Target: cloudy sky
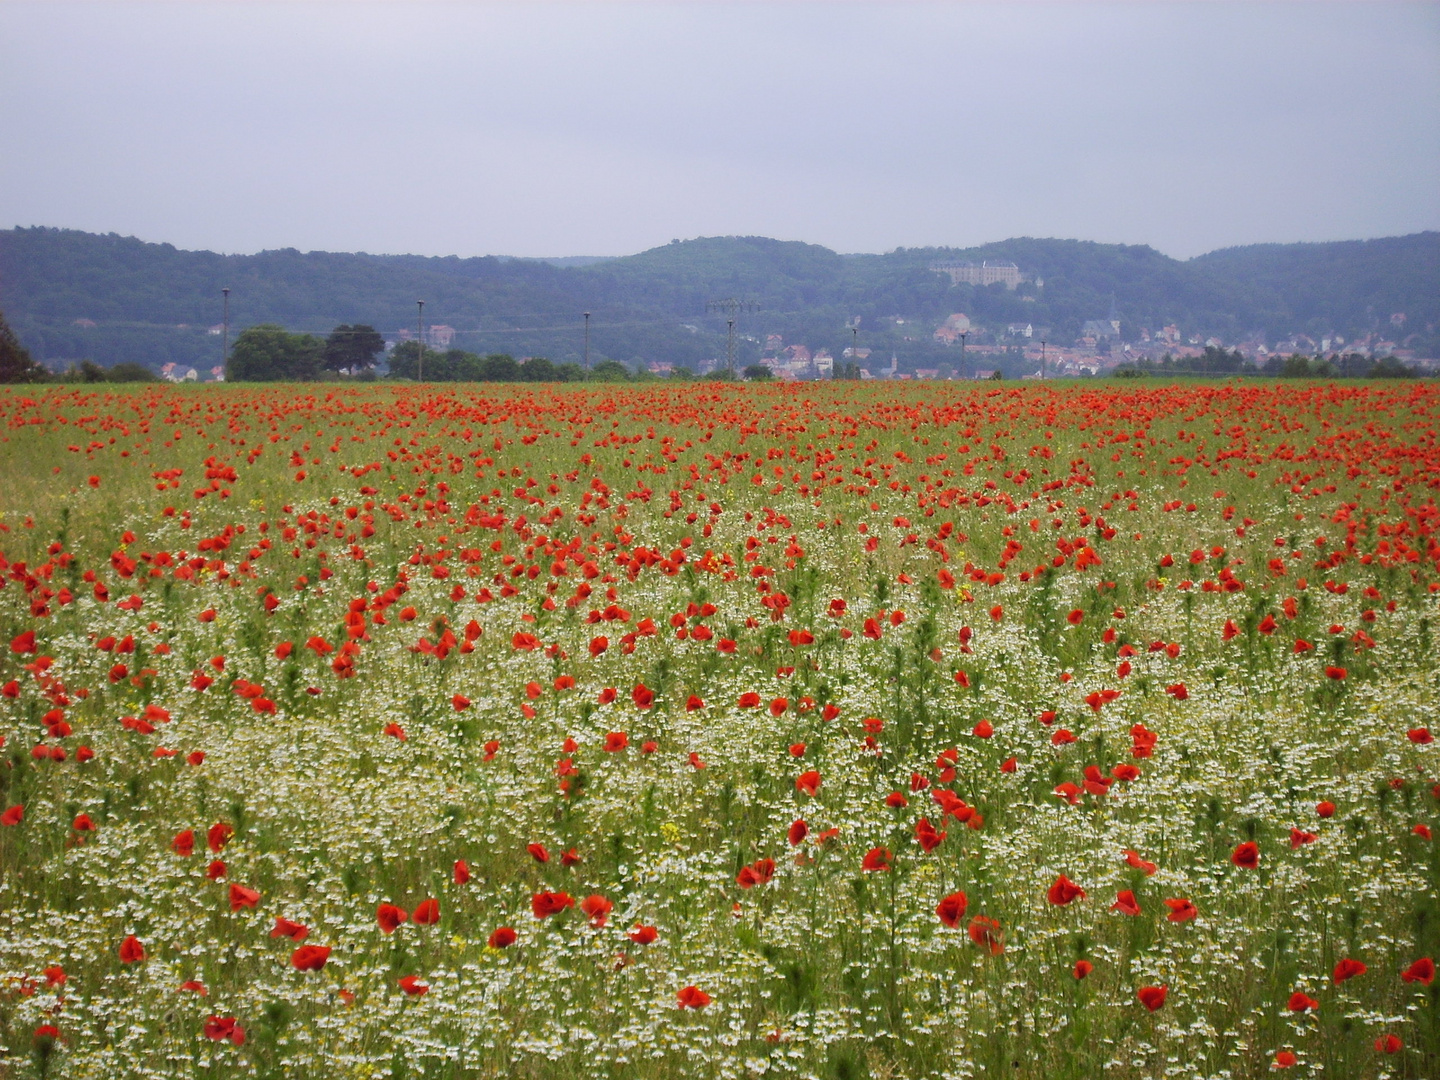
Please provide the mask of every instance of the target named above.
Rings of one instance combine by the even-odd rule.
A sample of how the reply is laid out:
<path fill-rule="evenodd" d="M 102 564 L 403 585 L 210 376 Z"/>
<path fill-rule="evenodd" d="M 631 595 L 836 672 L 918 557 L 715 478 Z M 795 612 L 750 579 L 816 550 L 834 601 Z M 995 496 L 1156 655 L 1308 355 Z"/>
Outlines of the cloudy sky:
<path fill-rule="evenodd" d="M 1440 227 L 1440 4 L 767 3 L 267 4 L 16 3 L 0 2 L 0 225 L 55 225 L 240 253 L 278 247 L 434 254 L 622 254 L 697 235 L 756 234 L 817 242 L 844 252 L 971 244 L 1025 234 L 1149 244 L 1180 258 L 1238 243 L 1377 237 Z"/>

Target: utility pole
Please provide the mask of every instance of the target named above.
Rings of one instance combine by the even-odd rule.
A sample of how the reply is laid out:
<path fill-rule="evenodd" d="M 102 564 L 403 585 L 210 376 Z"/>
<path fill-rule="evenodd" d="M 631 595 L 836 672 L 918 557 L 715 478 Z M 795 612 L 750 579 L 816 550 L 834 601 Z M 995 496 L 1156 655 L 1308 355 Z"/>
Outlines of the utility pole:
<path fill-rule="evenodd" d="M 589 342 L 589 328 L 591 312 L 587 311 L 583 313 L 584 315 L 584 367 L 588 371 L 590 367 Z"/>
<path fill-rule="evenodd" d="M 1040 376 L 1043 381 L 1045 378 L 1045 354 L 1046 342 L 1042 337 L 1042 351 Z"/>
<path fill-rule="evenodd" d="M 222 368 L 228 365 L 228 297 L 231 290 L 225 286 L 222 290 L 223 300 L 223 311 L 222 322 L 223 326 L 222 349 Z"/>
<path fill-rule="evenodd" d="M 417 381 L 423 382 L 423 353 L 424 349 L 423 334 L 423 314 L 424 300 L 417 300 L 418 309 L 417 320 Z"/>
<path fill-rule="evenodd" d="M 962 346 L 961 369 L 962 379 L 968 378 L 966 371 L 966 340 L 969 332 L 962 332 L 960 335 L 962 342 Z"/>
<path fill-rule="evenodd" d="M 858 325 L 852 325 L 852 350 L 851 369 L 858 379 L 859 366 L 858 347 Z"/>
<path fill-rule="evenodd" d="M 734 329 L 737 313 L 744 311 L 759 311 L 759 303 L 732 298 L 707 302 L 707 311 L 718 311 L 726 313 L 728 329 L 727 352 L 727 369 L 730 375 L 734 377 Z"/>

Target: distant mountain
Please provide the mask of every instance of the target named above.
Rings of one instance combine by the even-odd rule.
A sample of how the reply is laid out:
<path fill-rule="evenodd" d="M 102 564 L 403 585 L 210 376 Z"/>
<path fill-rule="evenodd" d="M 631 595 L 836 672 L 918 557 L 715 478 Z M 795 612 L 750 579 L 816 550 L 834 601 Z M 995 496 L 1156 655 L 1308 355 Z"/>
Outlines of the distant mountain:
<path fill-rule="evenodd" d="M 737 316 L 737 363 L 753 362 L 766 335 L 838 354 L 852 343 L 851 321 L 859 317 L 859 343 L 908 370 L 954 363 L 954 350 L 933 340 L 932 331 L 949 314 L 963 311 L 976 326 L 971 345 L 1018 322 L 1058 344 L 1070 344 L 1088 320 L 1119 320 L 1123 339 L 1173 323 L 1185 337 L 1217 337 L 1229 344 L 1256 335 L 1272 344 L 1293 334 L 1354 337 L 1377 331 L 1434 356 L 1440 324 L 1440 232 L 1368 241 L 1230 248 L 1181 262 L 1147 247 L 1022 237 L 971 249 L 901 249 L 882 255 L 842 255 L 816 245 L 757 237 L 711 237 L 669 244 L 627 257 L 548 259 L 393 256 L 279 250 L 241 256 L 181 250 L 132 238 L 49 228 L 0 230 L 0 308 L 32 353 L 48 362 L 87 358 L 102 362 L 181 363 L 207 368 L 220 362 L 221 287 L 230 287 L 231 332 L 265 321 L 322 334 L 340 323 L 369 323 L 391 337 L 416 325 L 416 299 L 425 299 L 425 321 L 455 328 L 454 347 L 578 361 L 584 348 L 582 311 L 591 311 L 591 360 L 665 361 L 698 368 L 725 354 L 726 318 L 709 303 L 731 298 L 749 302 Z M 934 263 L 1014 262 L 1026 279 L 1020 286 L 955 284 Z"/>

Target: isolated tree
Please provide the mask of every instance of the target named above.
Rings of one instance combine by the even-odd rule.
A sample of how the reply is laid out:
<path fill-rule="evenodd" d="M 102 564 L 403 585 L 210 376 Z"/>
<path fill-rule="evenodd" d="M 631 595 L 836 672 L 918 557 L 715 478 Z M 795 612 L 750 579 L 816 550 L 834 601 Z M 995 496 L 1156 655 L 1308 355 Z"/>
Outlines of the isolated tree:
<path fill-rule="evenodd" d="M 773 378 L 773 372 L 768 366 L 761 364 L 753 364 L 745 367 L 742 373 L 743 377 L 748 381 L 767 381 Z"/>
<path fill-rule="evenodd" d="M 332 371 L 347 370 L 357 372 L 373 366 L 377 356 L 384 352 L 384 339 L 372 326 L 361 324 L 351 325 L 341 324 L 332 331 L 325 344 L 323 359 L 324 369 Z"/>
<path fill-rule="evenodd" d="M 226 378 L 230 381 L 301 381 L 315 379 L 322 369 L 325 343 L 313 335 L 289 333 L 278 325 L 264 324 L 246 329 L 240 334 L 232 348 Z"/>
<path fill-rule="evenodd" d="M 33 360 L 29 353 L 21 344 L 0 313 L 0 383 L 24 383 L 42 381 L 48 376 L 43 366 Z"/>

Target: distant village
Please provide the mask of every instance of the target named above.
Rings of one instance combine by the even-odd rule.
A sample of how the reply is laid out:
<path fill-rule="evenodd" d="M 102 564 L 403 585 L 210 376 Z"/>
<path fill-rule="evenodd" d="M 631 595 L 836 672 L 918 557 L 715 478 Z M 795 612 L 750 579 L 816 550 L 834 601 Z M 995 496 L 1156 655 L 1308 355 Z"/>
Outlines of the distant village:
<path fill-rule="evenodd" d="M 897 315 L 863 326 L 859 316 L 849 322 L 855 344 L 835 356 L 830 350 L 784 340 L 780 333 L 742 339 L 760 350 L 759 362 L 776 379 L 794 381 L 829 379 L 845 374 L 862 379 L 930 380 L 989 379 L 1020 367 L 1024 379 L 1100 376 L 1134 365 L 1201 358 L 1208 350 L 1223 349 L 1262 369 L 1271 358 L 1344 354 L 1369 358 L 1391 357 L 1422 371 L 1440 371 L 1440 360 L 1418 355 L 1411 345 L 1406 312 L 1392 312 L 1381 328 L 1353 339 L 1297 333 L 1270 345 L 1258 336 L 1234 342 L 1185 334 L 1174 324 L 1131 331 L 1138 340 L 1122 340 L 1120 320 L 1112 304 L 1107 316 L 1085 321 L 1077 338 L 1052 341 L 1046 329 L 1024 321 L 982 326 L 963 312 L 953 312 L 931 327 Z M 930 270 L 948 275 L 954 284 L 999 285 L 1012 290 L 1033 279 L 1012 262 L 931 263 Z M 924 351 L 932 366 L 903 366 L 895 350 L 886 355 L 859 344 L 861 334 L 883 331 L 886 339 L 914 342 L 926 339 L 942 347 L 946 362 L 935 364 L 936 350 Z M 202 370 L 169 362 L 161 368 L 161 377 L 172 382 L 224 380 L 223 366 Z M 442 351 L 454 347 L 457 331 L 449 325 L 437 324 L 424 328 L 424 346 Z M 386 350 L 415 338 L 414 330 L 404 327 L 386 336 Z M 649 376 L 668 377 L 676 365 L 657 360 L 645 365 Z M 694 374 L 703 375 L 725 366 L 724 358 L 715 358 Z M 211 335 L 221 334 L 221 325 L 208 328 Z M 1036 277 L 1033 285 L 1043 289 L 1043 279 Z"/>

